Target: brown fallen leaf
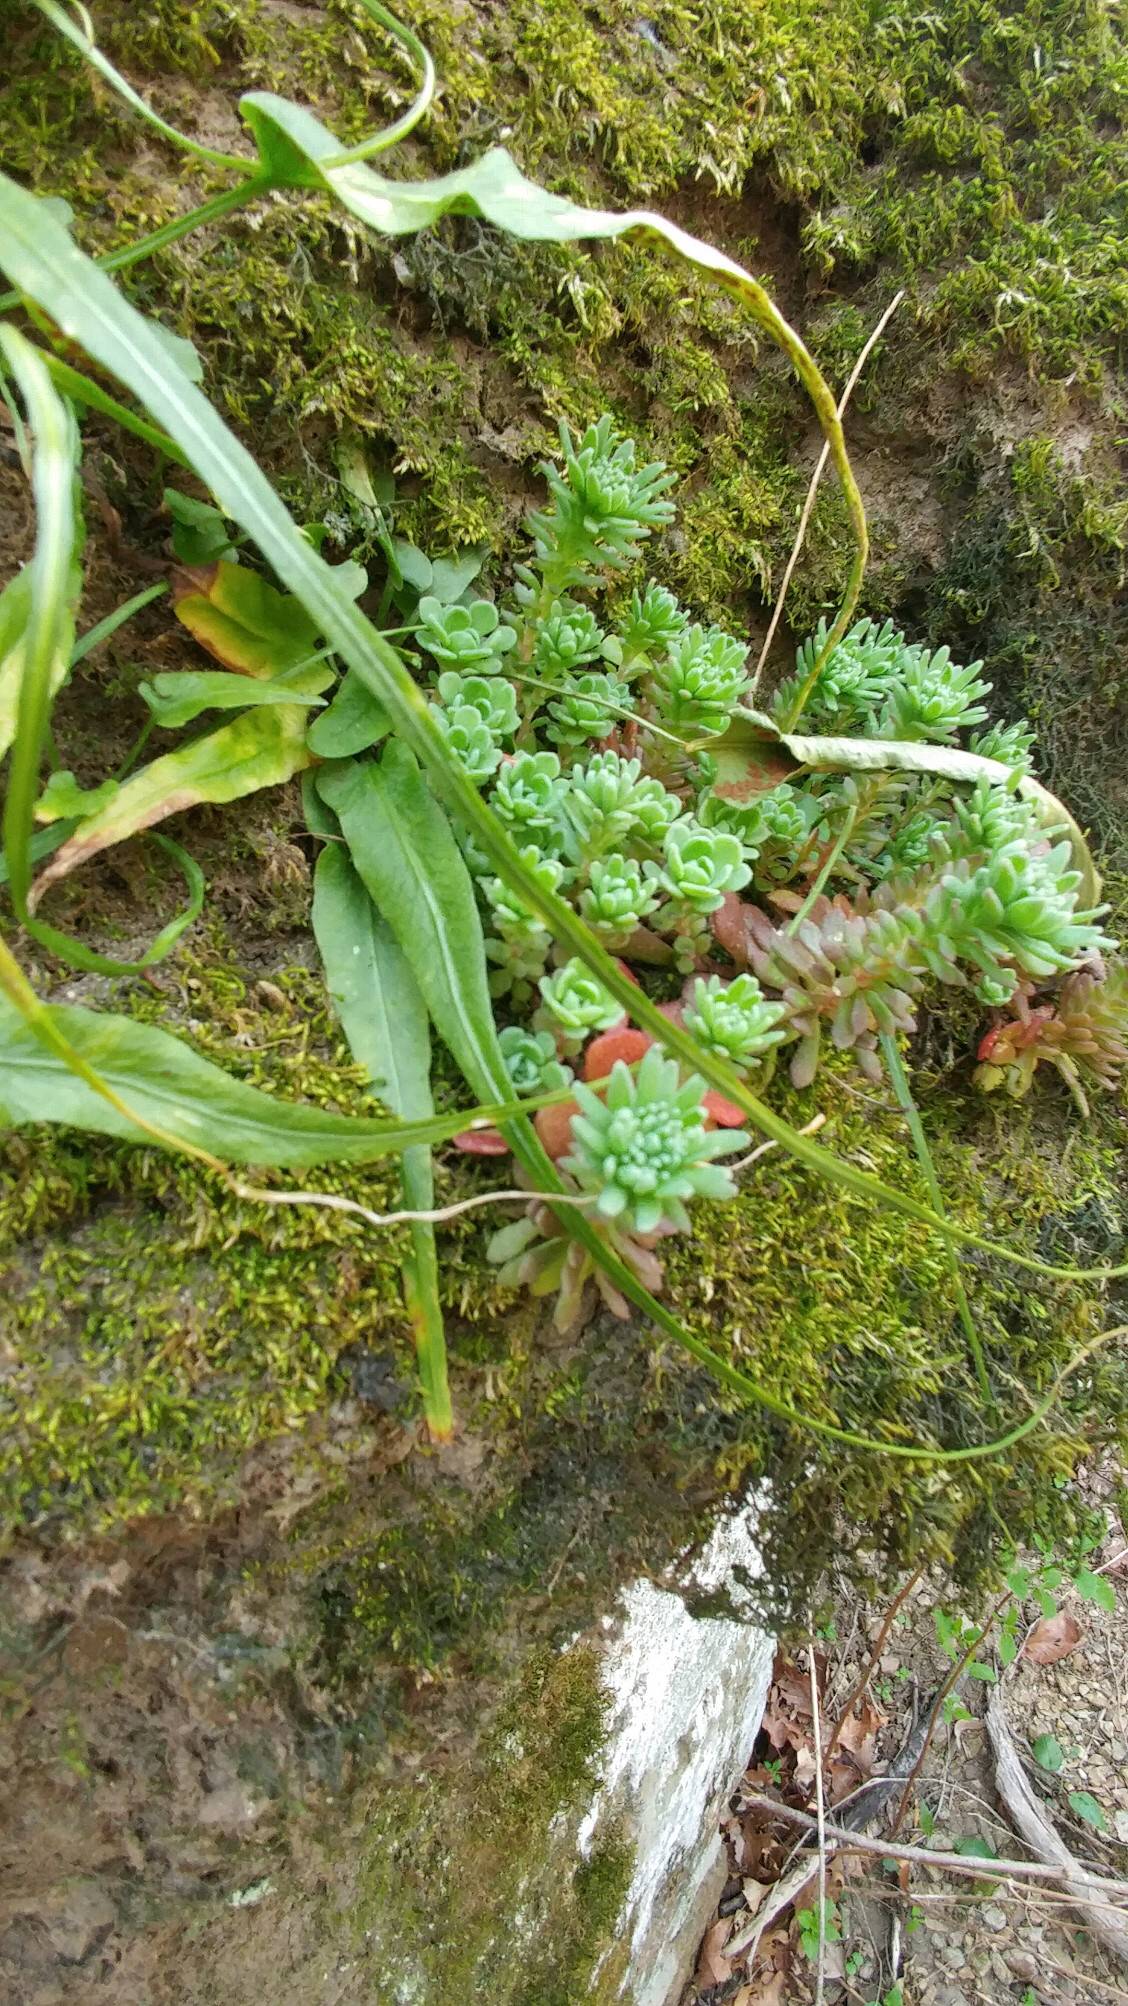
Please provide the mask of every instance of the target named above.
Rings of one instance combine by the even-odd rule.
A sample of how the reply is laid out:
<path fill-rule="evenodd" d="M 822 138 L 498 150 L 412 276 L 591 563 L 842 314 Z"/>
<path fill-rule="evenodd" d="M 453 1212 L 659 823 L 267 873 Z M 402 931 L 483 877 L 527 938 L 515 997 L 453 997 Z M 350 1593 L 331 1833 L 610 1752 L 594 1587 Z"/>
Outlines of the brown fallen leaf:
<path fill-rule="evenodd" d="M 872 1774 L 878 1733 L 887 1723 L 887 1718 L 865 1695 L 858 1710 L 843 1721 L 837 1733 L 837 1748 L 847 1754 L 860 1775 L 865 1778 Z"/>
<path fill-rule="evenodd" d="M 1082 1627 L 1068 1610 L 1064 1610 L 1051 1617 L 1041 1618 L 1034 1626 L 1023 1647 L 1023 1655 L 1035 1663 L 1044 1666 L 1052 1665 L 1068 1655 L 1081 1640 L 1084 1634 Z"/>
<path fill-rule="evenodd" d="M 763 1984 L 754 1983 L 742 1988 L 732 2006 L 785 2006 L 786 1996 L 786 1980 L 784 1972 L 776 1972 Z"/>
<path fill-rule="evenodd" d="M 700 1989 L 726 1983 L 732 1975 L 732 1964 L 724 1954 L 723 1947 L 732 1932 L 731 1918 L 726 1917 L 719 1919 L 710 1927 L 702 1941 L 695 1976 L 695 1984 Z"/>

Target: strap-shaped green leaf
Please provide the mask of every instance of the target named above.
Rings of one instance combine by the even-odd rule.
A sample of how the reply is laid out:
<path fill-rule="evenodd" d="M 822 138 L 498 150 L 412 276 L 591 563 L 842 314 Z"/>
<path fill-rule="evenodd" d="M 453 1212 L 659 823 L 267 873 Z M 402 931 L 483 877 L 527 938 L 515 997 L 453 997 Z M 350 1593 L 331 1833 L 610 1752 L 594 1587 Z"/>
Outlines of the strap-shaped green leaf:
<path fill-rule="evenodd" d="M 422 782 L 416 760 L 404 744 L 392 740 L 378 763 L 351 764 L 319 777 L 318 790 L 337 817 L 357 870 L 372 900 L 408 956 L 431 1018 L 476 1095 L 503 1098 L 507 1082 L 488 989 L 484 941 L 472 881 L 443 811 Z"/>
<path fill-rule="evenodd" d="M 428 1118 L 433 1111 L 430 1082 L 430 1029 L 426 1009 L 409 965 L 386 922 L 376 910 L 347 853 L 339 844 L 326 845 L 315 870 L 312 922 L 331 997 L 355 1060 L 364 1067 L 386 1105 L 406 1119 Z M 452 1426 L 434 1224 L 417 1219 L 410 1224 L 412 1251 L 404 1273 L 405 1301 L 414 1329 L 426 1419 L 434 1435 L 446 1439 Z M 414 1146 L 403 1151 L 401 1173 L 405 1208 L 428 1212 L 434 1205 L 432 1157 L 427 1146 Z"/>
<path fill-rule="evenodd" d="M 364 1163 L 405 1148 L 441 1142 L 476 1122 L 488 1122 L 518 1112 L 514 1103 L 413 1120 L 391 1121 L 339 1115 L 274 1097 L 231 1076 L 166 1031 L 119 1015 L 91 1011 L 79 1006 L 41 1006 L 38 1013 L 109 1089 L 163 1136 L 167 1147 L 174 1142 L 239 1164 L 302 1167 L 331 1162 Z M 45 1121 L 58 1122 L 136 1141 L 138 1127 L 70 1068 L 58 1051 L 51 1051 L 17 1005 L 0 995 L 0 1119 L 12 1126 Z"/>

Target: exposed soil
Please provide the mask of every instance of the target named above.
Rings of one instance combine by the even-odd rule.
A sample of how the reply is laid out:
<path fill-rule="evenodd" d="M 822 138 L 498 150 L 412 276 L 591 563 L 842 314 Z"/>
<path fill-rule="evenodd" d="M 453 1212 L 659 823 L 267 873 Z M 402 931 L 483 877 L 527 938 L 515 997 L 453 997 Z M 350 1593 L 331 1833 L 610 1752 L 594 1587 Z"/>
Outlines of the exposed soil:
<path fill-rule="evenodd" d="M 1097 2006 L 1126 1997 L 1126 1972 L 1093 1938 L 1052 1881 L 1016 1884 L 841 1853 L 829 1866 L 828 1894 L 836 1903 L 842 1938 L 826 1946 L 825 2001 L 901 2006 Z M 1128 1549 L 1124 1527 L 1111 1512 L 1108 1538 L 1087 1562 L 1116 1593 L 1109 1611 L 1063 1590 L 1060 1608 L 1080 1625 L 1079 1641 L 1055 1664 L 1037 1664 L 1023 1650 L 999 1683 L 1007 1725 L 1046 1815 L 1074 1854 L 1095 1872 L 1123 1879 L 1128 1869 Z M 740 1942 L 770 1892 L 771 1818 L 740 1809 L 749 1795 L 777 1791 L 769 1765 L 779 1762 L 813 1808 L 813 1725 L 804 1707 L 808 1657 L 802 1649 L 782 1675 L 726 1830 L 731 1875 L 682 2006 L 808 2006 L 815 1996 L 815 1966 L 804 1949 L 795 1911 L 817 1902 L 814 1879 L 751 1952 L 726 1958 L 724 1945 Z M 984 1718 L 988 1685 L 965 1676 L 956 1691 L 970 1718 L 937 1728 L 896 1839 L 919 1848 L 1030 1859 L 999 1794 L 994 1757 Z M 896 1617 L 853 1732 L 845 1733 L 828 1780 L 832 1797 L 845 1806 L 866 1775 L 897 1774 L 897 1758 L 952 1667 L 937 1641 L 932 1614 L 938 1583 L 922 1581 Z M 815 1646 L 825 1673 L 820 1731 L 824 1745 L 880 1634 L 883 1615 L 847 1606 L 837 1611 L 835 1638 Z M 885 1810 L 865 1828 L 875 1838 L 889 1837 L 904 1793 L 896 1787 Z M 772 1714 L 779 1704 L 796 1709 L 798 1757 L 776 1726 Z M 1063 1759 L 1056 1773 L 1035 1759 L 1031 1748 L 1049 1735 L 1056 1738 Z M 789 1870 L 800 1834 L 779 1822 L 776 1827 Z M 1040 1612 L 1033 1601 L 1024 1607 L 1017 1637 L 1030 1639 Z M 1069 1799 L 1099 1806 L 1100 1829 L 1081 1818 Z"/>

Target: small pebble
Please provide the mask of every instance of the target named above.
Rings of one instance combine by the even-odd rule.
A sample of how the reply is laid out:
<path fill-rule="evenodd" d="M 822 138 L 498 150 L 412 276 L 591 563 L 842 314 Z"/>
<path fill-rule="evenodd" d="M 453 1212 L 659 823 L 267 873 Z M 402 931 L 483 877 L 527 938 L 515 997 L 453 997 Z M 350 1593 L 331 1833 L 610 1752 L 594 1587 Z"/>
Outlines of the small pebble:
<path fill-rule="evenodd" d="M 1005 1960 L 1010 1972 L 1017 1978 L 1024 1981 L 1033 1980 L 1037 1975 L 1039 1967 L 1036 1959 L 1030 1952 L 1016 1948 L 1008 1952 Z"/>
<path fill-rule="evenodd" d="M 981 1920 L 985 1926 L 993 1932 L 1000 1931 L 1006 1927 L 1007 1919 L 1005 1911 L 996 1904 L 992 1903 L 984 1906 L 980 1913 Z"/>

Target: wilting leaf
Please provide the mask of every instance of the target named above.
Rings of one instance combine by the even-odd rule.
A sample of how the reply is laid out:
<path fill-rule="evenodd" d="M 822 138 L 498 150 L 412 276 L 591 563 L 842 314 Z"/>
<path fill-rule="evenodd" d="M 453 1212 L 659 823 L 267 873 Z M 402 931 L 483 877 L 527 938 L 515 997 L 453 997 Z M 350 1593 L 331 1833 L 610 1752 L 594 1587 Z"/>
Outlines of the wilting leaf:
<path fill-rule="evenodd" d="M 1030 1632 L 1023 1647 L 1023 1655 L 1035 1663 L 1044 1666 L 1052 1665 L 1069 1654 L 1082 1639 L 1083 1633 L 1081 1626 L 1069 1611 L 1061 1611 L 1056 1614 L 1039 1619 Z"/>
<path fill-rule="evenodd" d="M 201 587 L 177 597 L 175 615 L 208 652 L 227 667 L 249 676 L 270 678 L 301 663 L 317 650 L 317 626 L 294 596 L 282 593 L 248 567 L 221 560 Z"/>
<path fill-rule="evenodd" d="M 138 691 L 159 726 L 166 729 L 182 728 L 207 710 L 242 710 L 253 707 L 296 703 L 294 684 L 277 680 L 260 681 L 241 674 L 222 671 L 170 671 L 155 675 L 151 683 L 141 683 Z M 322 706 L 325 700 L 313 693 L 302 696 L 303 706 Z"/>
<path fill-rule="evenodd" d="M 469 167 L 430 181 L 389 181 L 359 162 L 335 168 L 324 164 L 341 153 L 341 141 L 306 109 L 268 92 L 253 92 L 240 99 L 240 109 L 275 185 L 329 189 L 349 212 L 381 234 L 402 235 L 421 230 L 448 213 L 480 215 L 519 238 L 566 242 L 582 235 L 616 235 L 640 224 L 641 217 L 583 209 L 527 180 L 505 148 L 493 148 Z"/>
<path fill-rule="evenodd" d="M 709 745 L 718 767 L 717 793 L 734 801 L 749 800 L 775 786 L 801 768 L 824 771 L 871 771 L 896 770 L 937 776 L 971 785 L 983 778 L 996 785 L 1008 785 L 1013 771 L 1003 763 L 960 748 L 914 742 L 781 732 L 769 716 L 752 710 L 738 712 L 724 735 Z M 1085 908 L 1099 904 L 1102 884 L 1083 832 L 1063 803 L 1031 775 L 1021 775 L 1015 791 L 1031 806 L 1042 828 L 1069 836 L 1074 866 L 1081 873 L 1078 899 Z"/>
<path fill-rule="evenodd" d="M 81 817 L 93 814 L 106 807 L 119 793 L 119 783 L 111 778 L 93 789 L 82 789 L 71 771 L 58 771 L 51 775 L 35 807 L 35 819 L 43 825 L 62 819 Z"/>
<path fill-rule="evenodd" d="M 98 852 L 199 803 L 224 804 L 286 780 L 311 762 L 305 741 L 306 709 L 292 704 L 249 711 L 227 725 L 155 760 L 124 783 L 106 808 L 83 819 L 36 882 L 36 897 Z"/>
<path fill-rule="evenodd" d="M 424 1120 L 392 1122 L 338 1115 L 273 1097 L 227 1074 L 166 1031 L 120 1016 L 73 1006 L 47 1006 L 46 1014 L 81 1057 L 122 1100 L 175 1143 L 202 1149 L 234 1163 L 302 1167 L 336 1161 L 364 1163 L 394 1150 L 446 1140 L 470 1119 L 488 1118 L 507 1109 L 472 1110 Z M 12 1127 L 43 1121 L 58 1122 L 134 1141 L 142 1139 L 136 1126 L 46 1048 L 15 1006 L 0 995 L 0 1120 Z"/>
<path fill-rule="evenodd" d="M 349 758 L 371 747 L 387 736 L 390 729 L 390 719 L 384 707 L 355 673 L 349 670 L 324 714 L 313 721 L 307 734 L 307 744 L 319 758 L 332 759 Z"/>

